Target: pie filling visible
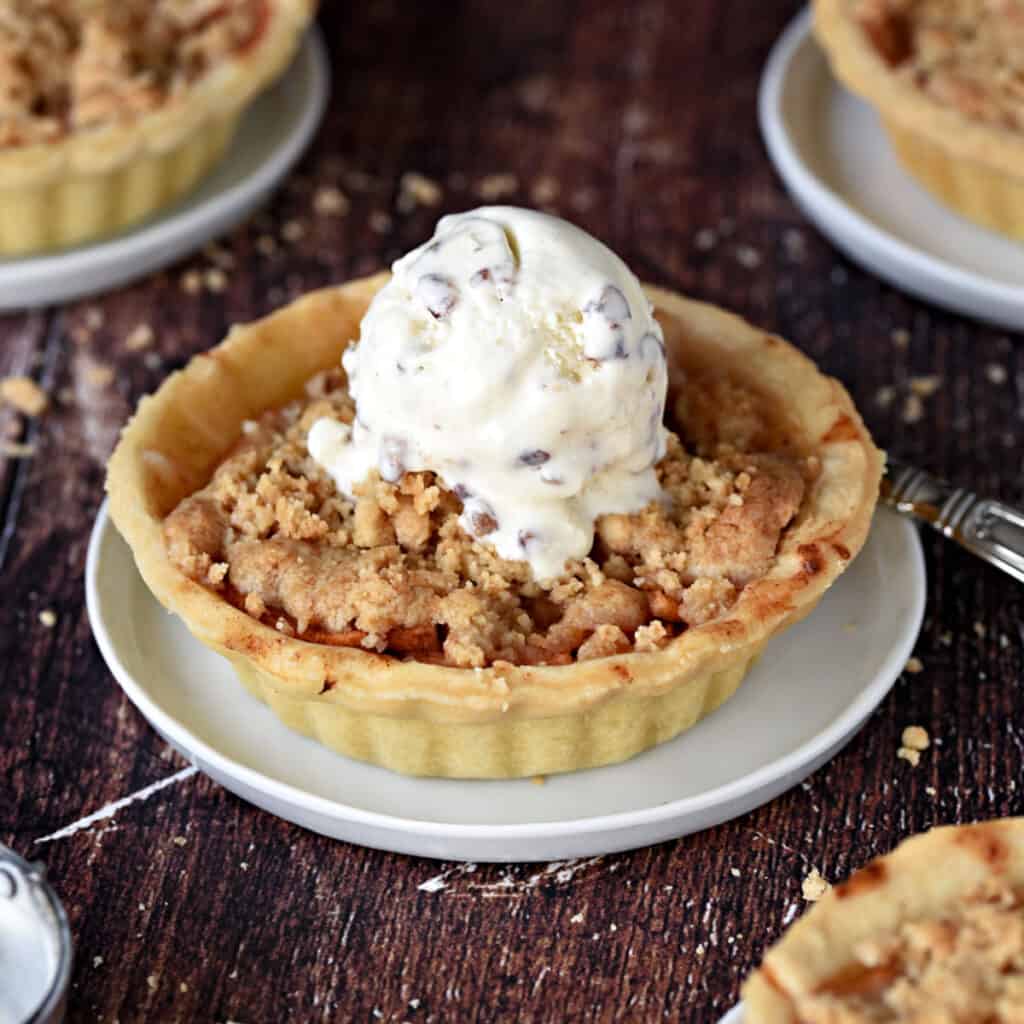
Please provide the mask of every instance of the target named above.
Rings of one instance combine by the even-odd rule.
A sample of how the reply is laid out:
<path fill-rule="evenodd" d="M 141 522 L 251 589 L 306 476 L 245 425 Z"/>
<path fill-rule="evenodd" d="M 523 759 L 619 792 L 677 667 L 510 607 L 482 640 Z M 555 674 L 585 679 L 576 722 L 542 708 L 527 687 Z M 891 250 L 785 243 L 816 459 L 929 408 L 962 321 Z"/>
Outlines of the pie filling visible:
<path fill-rule="evenodd" d="M 199 79 L 218 64 L 253 45 L 265 25 L 269 0 L 63 0 L 6 0 L 0 7 L 0 148 L 55 141 L 71 132 L 126 121 L 154 110 L 182 96 Z"/>
<path fill-rule="evenodd" d="M 817 457 L 796 450 L 779 411 L 723 373 L 688 373 L 684 397 L 671 401 L 675 430 L 657 472 L 668 501 L 635 514 L 601 516 L 590 557 L 570 563 L 557 579 L 536 582 L 527 562 L 503 560 L 483 537 L 470 537 L 458 524 L 463 503 L 430 472 L 406 473 L 394 483 L 382 481 L 375 470 L 348 500 L 306 450 L 309 427 L 323 415 L 351 423 L 355 412 L 341 370 L 322 374 L 309 383 L 307 397 L 246 424 L 242 438 L 205 487 L 181 502 L 165 520 L 164 535 L 170 559 L 182 572 L 281 632 L 315 642 L 357 647 L 457 667 L 481 667 L 498 663 L 556 665 L 632 651 L 654 651 L 685 630 L 726 614 L 744 588 L 770 570 L 782 534 L 798 513 L 819 467 Z"/>
<path fill-rule="evenodd" d="M 795 1012 L 802 1024 L 1020 1024 L 1024 1019 L 1024 897 L 1003 883 L 990 883 L 942 915 L 903 923 L 895 932 L 860 943 L 855 950 L 855 962 L 809 996 L 796 999 Z"/>
<path fill-rule="evenodd" d="M 897 75 L 943 106 L 953 108 L 970 119 L 1016 131 L 1024 130 L 1024 2 L 1020 0 L 854 0 L 854 14 L 877 51 Z"/>

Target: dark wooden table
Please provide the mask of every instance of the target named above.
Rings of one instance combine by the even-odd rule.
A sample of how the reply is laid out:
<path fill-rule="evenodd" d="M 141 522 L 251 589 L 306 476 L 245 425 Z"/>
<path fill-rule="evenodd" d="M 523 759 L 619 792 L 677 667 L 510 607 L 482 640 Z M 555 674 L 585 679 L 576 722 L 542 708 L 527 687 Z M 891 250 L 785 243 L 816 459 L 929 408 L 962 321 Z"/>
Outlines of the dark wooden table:
<path fill-rule="evenodd" d="M 552 208 L 606 240 L 645 278 L 727 306 L 792 340 L 850 387 L 880 445 L 927 468 L 1011 501 L 1023 502 L 1024 357 L 1017 339 L 916 302 L 845 261 L 800 217 L 767 162 L 755 123 L 755 88 L 770 46 L 799 6 L 794 0 L 670 0 L 428 4 L 376 2 L 325 5 L 322 21 L 333 55 L 334 97 L 316 144 L 267 209 L 212 251 L 108 296 L 0 320 L 0 374 L 31 374 L 51 396 L 51 409 L 37 420 L 0 410 L 2 438 L 32 445 L 34 456 L 0 460 L 2 597 L 0 604 L 0 840 L 45 863 L 70 915 L 77 953 L 69 1010 L 72 1021 L 553 1020 L 714 1020 L 736 1000 L 740 982 L 784 925 L 805 909 L 800 884 L 813 866 L 833 880 L 929 825 L 1022 812 L 1023 726 L 1021 587 L 931 536 L 924 538 L 930 580 L 926 623 L 916 651 L 924 671 L 905 674 L 854 742 L 806 783 L 754 813 L 697 836 L 556 871 L 529 865 L 453 871 L 439 893 L 417 888 L 446 865 L 347 846 L 304 831 L 249 806 L 187 767 L 152 731 L 116 686 L 91 638 L 82 587 L 87 538 L 101 498 L 105 458 L 136 399 L 237 320 L 259 315 L 308 289 L 375 270 L 429 235 L 438 213 L 497 199 Z M 60 839 L 35 843 L 120 798 L 170 777 L 172 784 Z M 922 724 L 936 740 L 916 768 L 896 756 L 902 728 Z"/>

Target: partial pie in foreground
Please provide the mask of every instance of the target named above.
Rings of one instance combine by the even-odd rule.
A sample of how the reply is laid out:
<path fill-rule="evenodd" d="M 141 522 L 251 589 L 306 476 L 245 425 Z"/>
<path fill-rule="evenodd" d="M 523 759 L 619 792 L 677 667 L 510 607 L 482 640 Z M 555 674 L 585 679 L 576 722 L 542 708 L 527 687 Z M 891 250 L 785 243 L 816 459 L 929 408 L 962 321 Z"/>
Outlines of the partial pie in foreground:
<path fill-rule="evenodd" d="M 315 0 L 6 0 L 0 7 L 0 255 L 17 255 L 74 245 L 115 232 L 142 220 L 188 191 L 221 159 L 250 101 L 285 69 L 315 9 Z"/>
<path fill-rule="evenodd" d="M 960 214 L 1002 234 L 1024 240 L 1024 2 L 1020 0 L 814 0 L 815 31 L 839 80 L 876 109 L 900 161 L 927 189 Z"/>
<path fill-rule="evenodd" d="M 772 635 L 806 615 L 865 543 L 883 464 L 846 392 L 791 346 L 720 310 L 660 290 L 646 289 L 664 331 L 668 363 L 670 444 L 657 472 L 670 504 L 599 519 L 593 551 L 541 587 L 525 563 L 503 560 L 488 543 L 459 529 L 460 498 L 429 473 L 409 473 L 390 483 L 372 474 L 350 502 L 307 454 L 304 437 L 318 416 L 353 417 L 339 359 L 387 274 L 308 295 L 259 322 L 235 328 L 221 345 L 193 360 L 141 403 L 111 460 L 107 481 L 111 513 L 151 590 L 201 641 L 230 660 L 247 688 L 291 726 L 341 753 L 409 774 L 455 777 L 513 777 L 572 770 L 621 761 L 686 730 L 732 695 Z"/>
<path fill-rule="evenodd" d="M 745 1024 L 1017 1024 L 1024 1019 L 1024 818 L 1011 818 L 978 824 L 938 828 L 905 841 L 893 853 L 875 860 L 830 891 L 767 952 L 762 965 L 744 986 Z"/>

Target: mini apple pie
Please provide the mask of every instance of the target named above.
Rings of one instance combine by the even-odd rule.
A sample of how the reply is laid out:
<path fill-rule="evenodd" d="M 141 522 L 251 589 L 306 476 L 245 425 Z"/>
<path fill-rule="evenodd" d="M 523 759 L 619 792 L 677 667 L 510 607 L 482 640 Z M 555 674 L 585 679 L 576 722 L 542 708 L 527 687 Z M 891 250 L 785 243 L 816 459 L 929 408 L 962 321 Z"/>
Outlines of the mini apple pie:
<path fill-rule="evenodd" d="M 314 0 L 8 0 L 0 6 L 0 255 L 14 255 L 75 244 L 122 229 L 146 217 L 190 189 L 224 154 L 247 103 L 285 68 L 313 12 Z"/>
<path fill-rule="evenodd" d="M 763 964 L 744 986 L 745 1024 L 1016 1024 L 1024 1019 L 1024 819 L 1016 818 L 954 827 L 942 827 L 903 842 L 892 854 L 875 860 L 829 892 L 766 953 Z"/>
<path fill-rule="evenodd" d="M 110 511 L 150 588 L 202 641 L 230 659 L 244 683 L 290 725 L 342 753 L 412 774 L 498 778 L 556 772 L 620 761 L 680 733 L 730 697 L 771 635 L 805 615 L 863 545 L 876 499 L 882 462 L 845 391 L 789 345 L 719 310 L 629 280 L 621 262 L 582 231 L 539 214 L 501 208 L 443 220 L 435 240 L 396 264 L 395 272 L 311 294 L 258 323 L 240 327 L 143 401 L 109 464 Z"/>
<path fill-rule="evenodd" d="M 962 215 L 1006 235 L 1024 239 L 1024 2 L 1020 0 L 815 0 L 815 29 L 841 82 L 876 107 L 900 161 L 925 187 Z"/>

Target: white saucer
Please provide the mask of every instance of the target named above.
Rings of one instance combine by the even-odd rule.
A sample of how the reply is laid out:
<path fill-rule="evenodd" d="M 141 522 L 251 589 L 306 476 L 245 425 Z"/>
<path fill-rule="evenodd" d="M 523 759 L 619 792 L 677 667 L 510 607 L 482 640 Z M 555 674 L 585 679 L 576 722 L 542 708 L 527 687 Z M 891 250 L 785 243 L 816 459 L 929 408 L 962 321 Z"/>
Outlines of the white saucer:
<path fill-rule="evenodd" d="M 761 128 L 771 158 L 797 204 L 834 244 L 869 271 L 919 297 L 955 311 L 1017 330 L 1024 329 L 1024 246 L 976 226 L 954 214 L 927 193 L 899 166 L 877 117 L 869 107 L 842 88 L 833 77 L 824 54 L 812 36 L 810 11 L 799 14 L 775 45 L 761 81 L 759 104 Z"/>
<path fill-rule="evenodd" d="M 728 1012 L 719 1022 L 719 1024 L 742 1024 L 743 1016 L 743 1004 L 739 1003 Z"/>
<path fill-rule="evenodd" d="M 246 800 L 315 831 L 368 846 L 437 858 L 482 861 L 532 861 L 598 855 L 662 841 L 714 825 L 762 804 L 806 777 L 845 744 L 889 690 L 913 649 L 925 604 L 925 575 L 920 543 L 913 526 L 891 513 L 879 511 L 868 546 L 809 618 L 772 642 L 735 697 L 692 731 L 625 764 L 549 778 L 543 786 L 528 780 L 489 782 L 407 778 L 336 755 L 284 727 L 265 706 L 246 694 L 227 662 L 198 643 L 150 594 L 103 507 L 92 534 L 85 576 L 90 623 L 106 662 L 129 698 L 164 738 L 211 777 Z"/>
<path fill-rule="evenodd" d="M 317 29 L 312 29 L 289 70 L 278 83 L 259 98 L 244 117 L 226 158 L 193 192 L 152 220 L 110 240 L 36 257 L 0 261 L 0 312 L 53 304 L 117 287 L 171 263 L 240 223 L 287 174 L 311 140 L 324 111 L 329 91 L 330 73 L 324 45 Z"/>

